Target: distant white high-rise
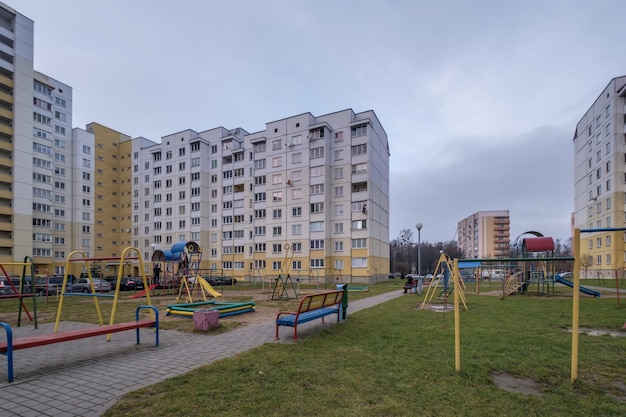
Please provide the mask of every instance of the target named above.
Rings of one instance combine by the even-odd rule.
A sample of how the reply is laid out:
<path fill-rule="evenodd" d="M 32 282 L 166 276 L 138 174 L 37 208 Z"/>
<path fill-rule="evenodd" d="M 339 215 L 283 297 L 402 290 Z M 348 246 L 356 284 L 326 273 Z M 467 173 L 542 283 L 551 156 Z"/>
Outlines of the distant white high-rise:
<path fill-rule="evenodd" d="M 626 75 L 611 80 L 577 124 L 573 140 L 574 150 L 574 174 L 575 196 L 574 228 L 582 229 L 624 228 L 626 224 L 626 138 L 625 133 Z M 581 235 L 580 246 L 582 276 L 613 278 L 616 270 L 623 271 L 626 258 L 625 245 L 626 235 L 624 231 L 586 233 Z"/>

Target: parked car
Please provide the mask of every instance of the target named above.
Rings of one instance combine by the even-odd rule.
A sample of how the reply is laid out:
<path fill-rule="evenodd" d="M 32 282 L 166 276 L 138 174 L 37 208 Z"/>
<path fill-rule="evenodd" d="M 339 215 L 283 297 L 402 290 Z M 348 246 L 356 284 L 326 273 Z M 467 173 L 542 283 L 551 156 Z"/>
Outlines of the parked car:
<path fill-rule="evenodd" d="M 62 287 L 64 276 L 62 275 L 54 275 L 47 278 L 38 278 L 35 282 L 35 293 L 38 295 L 54 295 L 59 294 L 63 291 Z M 71 290 L 71 286 L 73 281 L 75 277 L 70 274 L 66 285 L 66 291 Z"/>
<path fill-rule="evenodd" d="M 125 277 L 127 278 L 122 278 L 122 280 L 120 286 L 120 290 L 127 291 L 143 290 L 145 288 L 143 283 L 143 279 L 138 277 Z"/>
<path fill-rule="evenodd" d="M 205 279 L 211 286 L 215 286 L 232 285 L 236 284 L 237 280 L 229 277 L 205 277 Z"/>
<path fill-rule="evenodd" d="M 10 277 L 10 281 L 5 277 L 0 277 L 0 295 L 14 295 L 20 293 L 20 283 L 21 277 Z M 23 294 L 30 294 L 32 289 L 31 283 L 26 282 L 22 291 Z"/>
<path fill-rule="evenodd" d="M 112 289 L 114 289 L 116 288 L 117 280 L 117 275 L 113 276 L 105 276 L 103 279 L 108 282 L 110 283 Z"/>
<path fill-rule="evenodd" d="M 89 278 L 81 278 L 74 282 L 71 286 L 71 292 L 82 292 L 87 293 L 92 292 Z M 93 278 L 94 288 L 96 292 L 109 292 L 111 289 L 111 284 L 107 281 L 97 278 Z"/>

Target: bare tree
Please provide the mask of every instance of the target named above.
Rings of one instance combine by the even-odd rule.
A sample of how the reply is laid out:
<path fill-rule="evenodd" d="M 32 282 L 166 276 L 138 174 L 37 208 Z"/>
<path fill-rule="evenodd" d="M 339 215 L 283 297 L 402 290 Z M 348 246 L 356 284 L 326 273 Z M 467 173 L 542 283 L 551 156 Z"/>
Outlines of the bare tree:
<path fill-rule="evenodd" d="M 593 263 L 593 258 L 590 254 L 585 254 L 581 256 L 580 262 L 580 266 L 584 269 L 585 273 L 585 279 L 587 276 L 589 267 L 591 267 Z"/>

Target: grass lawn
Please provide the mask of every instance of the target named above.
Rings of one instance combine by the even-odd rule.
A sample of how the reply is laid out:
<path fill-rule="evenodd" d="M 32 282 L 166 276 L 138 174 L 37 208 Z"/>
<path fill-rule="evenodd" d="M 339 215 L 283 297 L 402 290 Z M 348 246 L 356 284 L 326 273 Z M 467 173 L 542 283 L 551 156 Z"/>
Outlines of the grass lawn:
<path fill-rule="evenodd" d="M 568 296 L 548 297 L 513 296 L 505 298 L 467 294 L 469 311 L 461 311 L 461 373 L 454 371 L 454 313 L 416 310 L 424 296 L 408 295 L 350 315 L 347 321 L 296 343 L 272 343 L 129 394 L 122 398 L 105 416 L 194 416 L 198 415 L 235 416 L 517 416 L 625 416 L 626 409 L 626 337 L 580 335 L 578 382 L 572 385 L 570 381 L 571 359 L 571 334 L 566 330 L 571 326 L 572 300 Z M 617 308 L 616 298 L 581 298 L 580 327 L 620 332 L 626 319 L 626 311 Z M 522 378 L 535 384 L 535 394 L 510 392 L 498 387 L 494 381 L 495 375 Z M 401 288 L 402 280 L 371 286 L 371 293 Z M 351 294 L 350 299 L 365 297 L 367 293 Z"/>

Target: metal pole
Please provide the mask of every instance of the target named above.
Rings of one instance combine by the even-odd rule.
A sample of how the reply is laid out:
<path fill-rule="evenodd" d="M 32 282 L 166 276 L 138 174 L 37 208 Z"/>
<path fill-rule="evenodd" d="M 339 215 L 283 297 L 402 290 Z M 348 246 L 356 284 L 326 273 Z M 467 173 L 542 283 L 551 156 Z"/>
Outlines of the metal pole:
<path fill-rule="evenodd" d="M 418 282 L 418 286 L 422 287 L 421 286 L 422 281 L 421 270 L 421 229 L 424 225 L 421 223 L 416 223 L 416 227 L 418 231 L 418 246 L 417 244 L 418 252 L 418 258 L 417 262 L 418 262 L 417 268 Z"/>
<path fill-rule="evenodd" d="M 424 225 L 421 223 L 416 223 L 415 227 L 417 228 L 418 232 L 418 265 L 417 272 L 419 278 L 421 275 L 421 229 Z"/>
<path fill-rule="evenodd" d="M 578 374 L 578 366 L 579 330 L 579 301 L 580 275 L 579 273 L 580 269 L 581 243 L 580 239 L 581 229 L 575 229 L 573 242 L 574 250 L 573 291 L 572 316 L 572 338 L 571 371 L 571 382 L 573 383 L 577 380 Z"/>

